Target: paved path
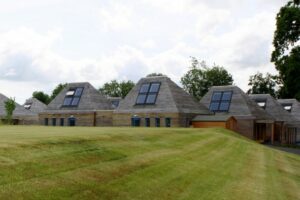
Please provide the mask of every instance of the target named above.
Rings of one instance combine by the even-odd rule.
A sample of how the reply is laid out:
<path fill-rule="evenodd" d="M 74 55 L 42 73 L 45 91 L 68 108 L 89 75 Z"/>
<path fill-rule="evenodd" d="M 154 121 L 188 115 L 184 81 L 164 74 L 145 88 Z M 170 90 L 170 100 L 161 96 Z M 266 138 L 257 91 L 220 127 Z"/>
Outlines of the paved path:
<path fill-rule="evenodd" d="M 286 151 L 287 152 L 296 154 L 300 155 L 300 149 L 298 148 L 294 148 L 282 147 L 269 145 L 265 145 L 271 148 L 274 148 L 282 151 Z"/>

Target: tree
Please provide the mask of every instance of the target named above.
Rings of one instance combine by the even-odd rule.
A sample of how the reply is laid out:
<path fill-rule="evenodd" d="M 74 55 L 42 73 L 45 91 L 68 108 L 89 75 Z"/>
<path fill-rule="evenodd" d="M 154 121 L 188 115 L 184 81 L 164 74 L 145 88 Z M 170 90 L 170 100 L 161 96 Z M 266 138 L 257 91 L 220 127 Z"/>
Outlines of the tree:
<path fill-rule="evenodd" d="M 164 74 L 160 73 L 151 73 L 149 74 L 145 77 L 149 77 L 160 76 L 164 76 Z"/>
<path fill-rule="evenodd" d="M 15 99 L 13 98 L 9 98 L 9 99 L 5 101 L 6 118 L 8 124 L 12 124 L 12 119 L 13 111 L 15 110 L 16 106 Z"/>
<path fill-rule="evenodd" d="M 111 80 L 113 81 L 104 84 L 99 90 L 101 93 L 107 96 L 114 97 L 120 97 L 124 98 L 134 86 L 135 85 L 134 82 L 130 81 L 125 81 L 119 82 L 116 80 Z"/>
<path fill-rule="evenodd" d="M 204 61 L 200 62 L 195 58 L 193 56 L 191 59 L 191 69 L 181 78 L 181 82 L 185 90 L 197 99 L 200 100 L 208 91 L 211 86 L 229 85 L 233 85 L 233 80 L 232 75 L 227 72 L 223 67 L 220 67 L 214 64 L 211 68 L 207 66 L 205 62 Z"/>
<path fill-rule="evenodd" d="M 32 97 L 36 98 L 37 99 L 47 105 L 51 100 L 48 94 L 45 93 L 41 91 L 35 91 L 34 93 L 33 91 Z"/>
<path fill-rule="evenodd" d="M 135 85 L 134 82 L 133 82 L 129 80 L 130 81 L 123 81 L 119 84 L 120 86 L 120 95 L 122 98 L 126 98 L 125 97 Z"/>
<path fill-rule="evenodd" d="M 264 78 L 264 76 L 263 74 L 258 72 L 254 75 L 250 76 L 248 85 L 252 87 L 246 92 L 249 94 L 269 94 L 274 97 L 276 98 L 277 97 L 277 93 L 275 88 L 277 84 L 276 79 L 277 77 L 272 75 L 269 73 L 268 72 Z"/>
<path fill-rule="evenodd" d="M 60 84 L 56 86 L 54 90 L 53 89 L 52 93 L 50 97 L 50 101 L 54 99 L 67 85 L 67 83 L 62 84 L 61 82 Z"/>
<path fill-rule="evenodd" d="M 33 92 L 32 97 L 36 98 L 37 99 L 47 105 L 48 104 L 64 89 L 67 85 L 67 83 L 63 83 L 65 84 L 59 83 L 61 84 L 58 84 L 52 92 L 51 96 L 50 96 L 42 91 L 37 91 Z"/>
<path fill-rule="evenodd" d="M 279 78 L 282 82 L 282 86 L 279 92 L 281 98 L 296 98 L 300 101 L 300 44 L 299 46 L 300 38 L 300 0 L 292 0 L 294 1 L 289 1 L 286 5 L 282 7 L 277 15 L 276 20 L 276 28 L 273 41 L 274 49 L 272 53 L 271 61 L 275 64 L 276 68 L 279 72 Z"/>

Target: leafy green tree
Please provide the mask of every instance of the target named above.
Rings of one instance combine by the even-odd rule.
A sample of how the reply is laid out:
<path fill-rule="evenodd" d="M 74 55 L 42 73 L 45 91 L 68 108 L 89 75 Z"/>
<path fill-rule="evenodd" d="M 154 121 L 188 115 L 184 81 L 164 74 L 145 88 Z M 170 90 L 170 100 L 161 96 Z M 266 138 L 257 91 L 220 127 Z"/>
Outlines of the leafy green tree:
<path fill-rule="evenodd" d="M 54 99 L 67 85 L 67 83 L 62 84 L 61 82 L 60 84 L 56 86 L 54 90 L 53 89 L 52 93 L 50 97 L 50 101 Z"/>
<path fill-rule="evenodd" d="M 300 38 L 300 0 L 292 0 L 282 7 L 277 15 L 276 20 L 276 29 L 273 40 L 274 50 L 272 53 L 271 61 L 275 63 L 276 68 L 279 72 L 279 78 L 281 79 L 282 85 L 279 92 L 280 97 L 285 98 L 296 98 L 300 101 L 300 68 L 299 64 L 300 58 L 300 44 L 299 46 Z"/>
<path fill-rule="evenodd" d="M 252 87 L 246 92 L 249 94 L 269 94 L 276 98 L 277 96 L 276 85 L 277 87 L 277 77 L 272 75 L 269 73 L 268 72 L 264 78 L 264 76 L 263 74 L 258 72 L 254 75 L 250 76 L 248 85 Z"/>
<path fill-rule="evenodd" d="M 135 83 L 129 80 L 130 81 L 123 81 L 119 83 L 120 91 L 120 97 L 125 98 L 125 97 L 135 85 Z"/>
<path fill-rule="evenodd" d="M 114 97 L 120 97 L 124 98 L 134 86 L 135 85 L 134 82 L 130 81 L 123 81 L 119 82 L 116 80 L 111 80 L 113 81 L 104 84 L 99 90 L 101 93 L 107 96 Z"/>
<path fill-rule="evenodd" d="M 208 91 L 210 87 L 215 86 L 227 85 L 231 85 L 233 84 L 233 80 L 232 75 L 227 72 L 227 70 L 222 67 L 215 65 L 211 66 L 213 67 L 208 67 L 204 61 L 200 62 L 195 58 L 193 56 L 191 59 L 191 69 L 181 78 L 181 82 L 185 90 L 197 99 L 200 100 Z"/>
<path fill-rule="evenodd" d="M 34 93 L 33 91 L 32 97 L 36 98 L 37 99 L 47 105 L 51 100 L 48 94 L 45 93 L 41 91 L 35 91 Z"/>
<path fill-rule="evenodd" d="M 9 98 L 9 99 L 5 101 L 5 107 L 6 115 L 6 119 L 8 124 L 12 124 L 12 119 L 13 111 L 15 110 L 16 106 L 15 99 L 13 98 Z"/>

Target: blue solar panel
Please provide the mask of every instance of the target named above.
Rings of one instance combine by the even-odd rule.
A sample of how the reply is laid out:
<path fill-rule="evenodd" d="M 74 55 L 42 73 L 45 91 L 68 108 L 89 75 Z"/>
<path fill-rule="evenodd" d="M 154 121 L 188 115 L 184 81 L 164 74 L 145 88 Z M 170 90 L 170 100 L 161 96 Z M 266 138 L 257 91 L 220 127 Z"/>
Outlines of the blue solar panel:
<path fill-rule="evenodd" d="M 139 94 L 136 101 L 136 104 L 155 104 L 160 87 L 160 83 L 159 82 L 156 82 L 152 83 L 146 83 L 142 84 L 141 88 L 140 89 Z"/>
<path fill-rule="evenodd" d="M 214 92 L 212 97 L 212 101 L 216 101 L 221 100 L 222 92 Z"/>
<path fill-rule="evenodd" d="M 63 104 L 63 106 L 78 106 L 82 93 L 84 88 L 82 87 L 78 87 L 80 88 L 70 88 L 66 94 Z"/>
<path fill-rule="evenodd" d="M 78 106 L 80 98 L 81 97 L 74 97 L 72 101 L 72 104 L 70 105 L 74 106 Z"/>
<path fill-rule="evenodd" d="M 213 111 L 217 111 L 219 107 L 219 103 L 217 102 L 212 102 L 210 105 L 210 110 Z"/>
<path fill-rule="evenodd" d="M 228 102 L 221 102 L 220 105 L 219 110 L 222 111 L 228 111 L 229 109 L 230 103 Z"/>
<path fill-rule="evenodd" d="M 74 96 L 81 96 L 82 94 L 83 88 L 77 88 L 75 92 Z"/>
<path fill-rule="evenodd" d="M 147 95 L 143 94 L 139 94 L 137 98 L 136 104 L 144 104 L 146 99 Z"/>
<path fill-rule="evenodd" d="M 63 105 L 66 106 L 67 106 L 71 105 L 72 99 L 72 97 L 66 97 L 64 100 Z"/>
<path fill-rule="evenodd" d="M 149 104 L 154 104 L 155 103 L 157 94 L 149 94 L 147 97 L 146 103 Z"/>
<path fill-rule="evenodd" d="M 140 89 L 139 93 L 147 93 L 149 89 L 150 85 L 148 82 L 147 84 L 143 84 Z"/>
<path fill-rule="evenodd" d="M 222 100 L 229 101 L 230 101 L 232 96 L 232 92 L 230 91 L 228 92 L 223 92 L 222 99 Z"/>
<path fill-rule="evenodd" d="M 228 112 L 229 109 L 232 96 L 232 91 L 218 91 L 213 93 L 210 106 L 210 110 L 216 112 Z"/>
<path fill-rule="evenodd" d="M 152 83 L 150 89 L 149 93 L 150 92 L 158 92 L 160 87 L 160 83 Z"/>

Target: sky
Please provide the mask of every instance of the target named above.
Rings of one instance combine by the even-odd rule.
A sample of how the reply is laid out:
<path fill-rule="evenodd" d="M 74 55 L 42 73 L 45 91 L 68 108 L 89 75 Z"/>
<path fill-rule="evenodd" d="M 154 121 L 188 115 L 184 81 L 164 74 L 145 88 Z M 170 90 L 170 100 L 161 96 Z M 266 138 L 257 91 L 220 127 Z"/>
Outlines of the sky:
<path fill-rule="evenodd" d="M 249 77 L 257 72 L 269 72 L 275 74 L 274 64 L 270 62 L 270 56 L 273 48 L 272 43 L 276 23 L 275 19 L 278 11 L 288 1 L 284 0 L 229 0 L 225 1 L 215 0 L 103 0 L 12 0 L 8 1 L 0 0 L 0 93 L 10 97 L 14 97 L 18 103 L 23 104 L 26 99 L 31 97 L 33 91 L 43 91 L 50 94 L 57 84 L 68 82 L 89 82 L 98 88 L 104 83 L 114 79 L 121 80 L 132 80 L 136 82 L 147 74 L 155 72 L 166 74 L 174 81 L 180 85 L 180 79 L 190 68 L 190 56 L 195 57 L 199 60 L 203 60 L 209 65 L 216 64 L 223 67 L 233 75 L 234 84 L 246 91 Z"/>

